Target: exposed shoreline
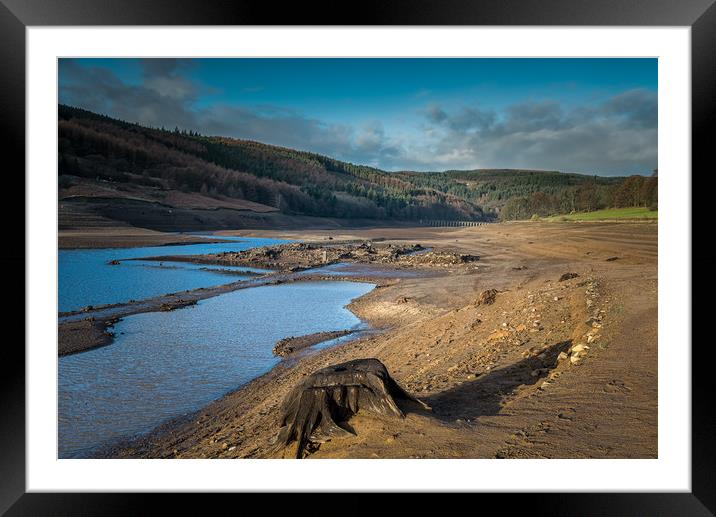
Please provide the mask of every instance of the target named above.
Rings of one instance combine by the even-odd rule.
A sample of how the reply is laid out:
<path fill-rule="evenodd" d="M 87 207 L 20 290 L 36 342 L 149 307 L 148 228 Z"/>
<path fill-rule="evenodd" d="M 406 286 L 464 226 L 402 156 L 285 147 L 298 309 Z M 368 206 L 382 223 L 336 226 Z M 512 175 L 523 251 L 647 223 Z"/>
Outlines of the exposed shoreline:
<path fill-rule="evenodd" d="M 277 407 L 290 388 L 306 375 L 326 365 L 362 357 L 378 357 L 406 390 L 426 401 L 435 411 L 430 416 L 410 412 L 404 420 L 384 420 L 360 413 L 349 421 L 357 436 L 321 444 L 310 456 L 320 458 L 401 458 L 416 457 L 463 458 L 534 457 L 652 458 L 657 456 L 656 311 L 656 225 L 527 223 L 494 226 L 487 229 L 430 229 L 417 238 L 423 244 L 481 256 L 478 271 L 457 265 L 440 270 L 446 274 L 404 278 L 354 300 L 347 308 L 380 332 L 282 361 L 277 367 L 189 416 L 167 422 L 150 433 L 102 453 L 104 457 L 175 458 L 242 458 L 273 457 L 268 443 L 276 431 Z M 384 238 L 391 243 L 416 239 L 416 233 L 398 229 L 371 229 L 358 232 L 292 233 L 291 238 Z M 479 292 L 492 287 L 498 292 L 493 305 L 478 305 Z M 559 282 L 565 272 L 579 275 Z M 278 232 L 260 232 L 265 236 L 277 236 Z"/>
<path fill-rule="evenodd" d="M 120 227 L 76 229 L 60 229 L 58 237 L 58 249 L 70 250 L 76 249 L 127 248 L 155 246 L 170 246 L 192 244 L 205 244 L 225 242 L 231 242 L 218 236 L 214 238 L 200 237 L 191 234 L 165 233 L 142 228 L 120 226 Z"/>

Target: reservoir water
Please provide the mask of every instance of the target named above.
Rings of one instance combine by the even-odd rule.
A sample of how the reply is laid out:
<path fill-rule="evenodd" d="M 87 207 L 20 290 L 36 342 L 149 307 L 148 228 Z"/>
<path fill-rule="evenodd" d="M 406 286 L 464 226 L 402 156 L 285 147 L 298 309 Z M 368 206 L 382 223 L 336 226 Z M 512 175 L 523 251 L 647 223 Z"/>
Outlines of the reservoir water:
<path fill-rule="evenodd" d="M 148 298 L 164 294 L 202 287 L 209 287 L 233 282 L 242 278 L 238 273 L 249 268 L 214 267 L 180 262 L 162 263 L 126 260 L 144 257 L 174 255 L 190 255 L 244 250 L 249 248 L 291 242 L 283 240 L 256 238 L 234 238 L 221 236 L 231 242 L 167 246 L 126 248 L 58 250 L 58 311 L 63 312 L 81 309 L 86 306 L 119 303 Z M 238 275 L 227 275 L 224 270 L 233 269 Z M 120 260 L 120 265 L 108 265 L 110 260 Z"/>
<path fill-rule="evenodd" d="M 279 339 L 325 331 L 363 328 L 364 324 L 345 307 L 351 300 L 371 291 L 373 284 L 349 282 L 308 282 L 243 289 L 200 301 L 197 305 L 173 311 L 138 314 L 124 318 L 114 328 L 116 339 L 111 345 L 58 359 L 58 454 L 60 458 L 85 457 L 104 444 L 145 433 L 164 421 L 196 410 L 267 371 L 280 360 L 272 355 L 272 347 Z M 129 250 L 110 250 L 106 256 L 116 257 Z M 182 270 L 178 276 L 195 274 L 193 270 Z M 175 278 L 168 291 L 178 291 Z"/>

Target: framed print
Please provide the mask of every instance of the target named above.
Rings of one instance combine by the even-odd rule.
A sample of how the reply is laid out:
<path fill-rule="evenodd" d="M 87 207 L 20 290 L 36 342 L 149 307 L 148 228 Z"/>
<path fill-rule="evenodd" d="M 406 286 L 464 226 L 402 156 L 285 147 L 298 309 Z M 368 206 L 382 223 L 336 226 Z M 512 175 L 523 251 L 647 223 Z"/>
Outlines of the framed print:
<path fill-rule="evenodd" d="M 711 514 L 714 508 L 712 424 L 705 361 L 696 361 L 691 335 L 691 172 L 707 155 L 706 125 L 712 112 L 714 8 L 708 0 L 677 5 L 665 2 L 421 3 L 406 11 L 394 4 L 365 4 L 352 20 L 313 18 L 320 6 L 290 7 L 274 14 L 255 2 L 160 5 L 66 2 L 61 6 L 3 0 L 3 127 L 13 165 L 6 193 L 25 193 L 23 244 L 8 252 L 7 268 L 25 267 L 25 352 L 12 348 L 4 386 L 2 510 L 14 515 L 73 512 L 80 500 L 86 514 L 137 511 L 144 503 L 134 492 L 356 492 L 398 492 L 533 493 L 518 499 L 525 504 L 568 515 Z"/>

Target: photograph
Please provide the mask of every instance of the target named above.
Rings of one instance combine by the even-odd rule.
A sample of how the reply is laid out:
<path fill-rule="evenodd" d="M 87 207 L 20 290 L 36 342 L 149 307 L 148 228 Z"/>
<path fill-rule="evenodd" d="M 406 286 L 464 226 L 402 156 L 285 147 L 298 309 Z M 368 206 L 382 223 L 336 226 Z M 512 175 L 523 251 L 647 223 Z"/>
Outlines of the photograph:
<path fill-rule="evenodd" d="M 660 57 L 57 57 L 56 110 L 57 292 L 57 311 L 57 459 L 659 459 L 659 119 Z M 43 182 L 55 186 L 49 169 Z M 662 171 L 675 171 L 668 159 Z"/>

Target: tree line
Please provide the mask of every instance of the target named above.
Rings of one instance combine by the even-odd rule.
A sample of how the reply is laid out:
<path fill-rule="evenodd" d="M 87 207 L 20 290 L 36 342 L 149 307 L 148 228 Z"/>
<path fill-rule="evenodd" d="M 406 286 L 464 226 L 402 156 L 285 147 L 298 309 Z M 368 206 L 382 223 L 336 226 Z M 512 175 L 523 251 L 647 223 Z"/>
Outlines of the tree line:
<path fill-rule="evenodd" d="M 591 210 L 605 206 L 638 206 L 656 204 L 655 180 L 638 176 L 631 178 L 605 178 L 545 171 L 488 170 L 433 172 L 386 172 L 376 168 L 348 163 L 318 154 L 234 138 L 205 136 L 191 130 L 146 127 L 60 104 L 58 125 L 59 147 L 58 165 L 60 177 L 73 176 L 136 184 L 156 189 L 173 189 L 215 197 L 243 199 L 275 207 L 285 213 L 346 218 L 400 219 L 407 220 L 430 219 L 473 221 L 520 218 L 579 210 Z"/>

